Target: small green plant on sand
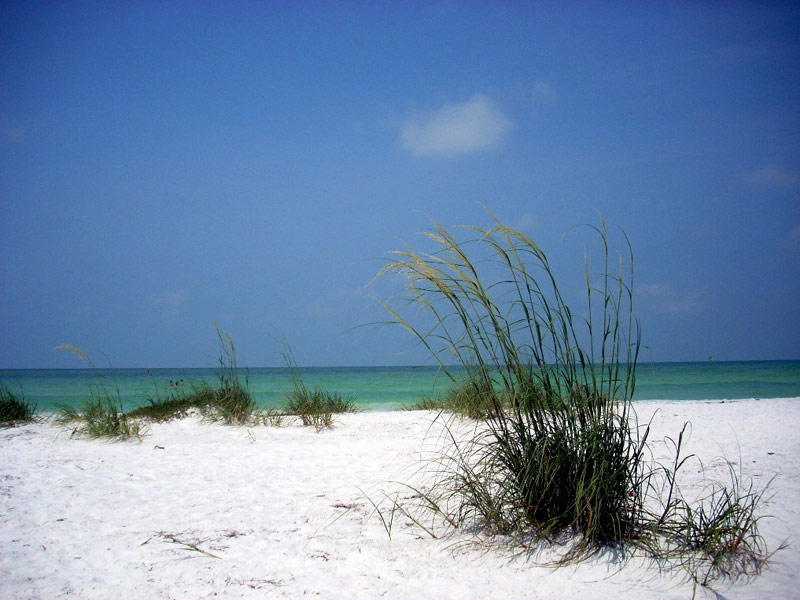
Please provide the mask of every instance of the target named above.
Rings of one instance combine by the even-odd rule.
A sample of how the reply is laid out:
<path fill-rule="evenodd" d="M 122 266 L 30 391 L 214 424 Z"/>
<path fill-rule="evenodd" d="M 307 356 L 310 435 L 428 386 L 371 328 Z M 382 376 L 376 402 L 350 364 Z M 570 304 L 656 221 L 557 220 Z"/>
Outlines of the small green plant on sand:
<path fill-rule="evenodd" d="M 0 383 L 0 426 L 12 426 L 23 423 L 28 423 L 34 420 L 36 411 L 35 407 L 25 401 L 23 392 L 16 393 L 3 383 Z"/>
<path fill-rule="evenodd" d="M 129 417 L 124 411 L 119 390 L 115 385 L 113 392 L 107 385 L 104 378 L 96 373 L 94 385 L 90 389 L 90 396 L 79 409 L 69 406 L 61 406 L 56 417 L 56 421 L 73 426 L 72 435 L 94 438 L 103 437 L 117 439 L 141 438 L 145 433 L 146 428 L 139 419 Z M 61 345 L 56 348 L 69 351 L 94 368 L 93 363 L 87 354 L 79 348 L 69 345 Z"/>
<path fill-rule="evenodd" d="M 279 427 L 283 426 L 286 415 L 282 410 L 272 409 L 261 410 L 254 414 L 254 422 L 265 426 L 274 427 Z"/>
<path fill-rule="evenodd" d="M 421 252 L 409 246 L 397 252 L 381 274 L 396 273 L 405 276 L 407 295 L 402 304 L 384 303 L 394 322 L 408 330 L 432 355 L 455 386 L 441 406 L 484 420 L 465 441 L 448 429 L 449 444 L 433 464 L 430 491 L 420 495 L 421 510 L 436 513 L 446 525 L 503 534 L 526 545 L 532 537 L 544 543 L 569 537 L 560 562 L 579 560 L 611 547 L 624 557 L 630 549 L 641 549 L 656 558 L 711 557 L 711 567 L 700 579 L 705 585 L 721 575 L 731 580 L 744 573 L 742 564 L 757 565 L 766 555 L 757 528 L 759 495 L 745 491 L 737 482 L 716 492 L 698 506 L 675 500 L 680 497 L 675 478 L 681 461 L 668 468 L 647 462 L 649 426 L 639 427 L 632 402 L 640 340 L 639 322 L 633 311 L 633 252 L 625 236 L 626 252 L 612 258 L 606 226 L 591 227 L 602 249 L 599 264 L 585 263 L 584 306 L 577 312 L 566 302 L 546 254 L 530 237 L 497 221 L 491 228 L 465 227 L 466 240 L 437 224 L 426 235 L 434 250 Z M 732 520 L 737 534 L 724 533 Z M 415 323 L 402 315 L 410 307 Z M 666 478 L 666 486 L 658 486 L 658 478 Z"/>
<path fill-rule="evenodd" d="M 651 514 L 650 518 L 660 536 L 658 545 L 653 548 L 653 554 L 674 561 L 687 572 L 696 585 L 706 586 L 723 579 L 734 581 L 741 577 L 751 577 L 758 574 L 772 554 L 786 547 L 786 542 L 770 552 L 758 530 L 762 517 L 759 513 L 766 489 L 755 489 L 752 482 L 745 486 L 740 473 L 731 461 L 726 461 L 729 478 L 728 484 L 717 481 L 708 481 L 704 491 L 694 500 L 686 499 L 674 482 L 678 473 L 690 457 L 681 460 L 681 445 L 682 431 L 676 446 L 674 469 L 668 472 L 666 500 L 660 514 Z"/>

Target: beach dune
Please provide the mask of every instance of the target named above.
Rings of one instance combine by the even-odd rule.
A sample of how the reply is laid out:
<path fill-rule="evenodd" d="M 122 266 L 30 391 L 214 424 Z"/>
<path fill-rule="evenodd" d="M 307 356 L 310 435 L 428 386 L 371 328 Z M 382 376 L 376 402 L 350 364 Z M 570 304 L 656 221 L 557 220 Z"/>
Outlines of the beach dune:
<path fill-rule="evenodd" d="M 651 561 L 634 558 L 621 565 L 605 554 L 574 566 L 553 569 L 537 565 L 535 558 L 511 553 L 499 540 L 486 540 L 467 532 L 451 532 L 437 540 L 396 512 L 390 538 L 372 503 L 417 477 L 428 453 L 438 443 L 436 413 L 421 411 L 339 414 L 333 428 L 319 432 L 293 424 L 280 427 L 236 427 L 205 423 L 195 418 L 154 425 L 140 443 L 73 439 L 56 424 L 41 423 L 0 430 L 0 599 L 104 598 L 142 599 L 257 598 L 588 598 L 691 599 L 694 586 L 680 573 L 661 573 Z M 770 484 L 760 529 L 772 550 L 788 540 L 789 547 L 777 553 L 759 577 L 715 590 L 727 599 L 798 597 L 800 564 L 800 398 L 725 402 L 648 402 L 635 405 L 641 422 L 652 419 L 651 446 L 656 460 L 669 457 L 667 436 L 676 437 L 685 422 L 690 422 L 685 450 L 698 456 L 684 469 L 684 491 L 700 494 L 703 479 L 728 481 L 727 457 L 757 488 Z M 714 593 L 699 587 L 696 598 L 715 598 Z"/>

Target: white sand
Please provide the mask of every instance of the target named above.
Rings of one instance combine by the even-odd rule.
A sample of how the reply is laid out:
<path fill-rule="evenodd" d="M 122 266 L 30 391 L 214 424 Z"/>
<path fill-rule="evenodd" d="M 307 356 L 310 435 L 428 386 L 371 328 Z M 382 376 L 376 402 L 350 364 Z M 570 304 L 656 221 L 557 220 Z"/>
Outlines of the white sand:
<path fill-rule="evenodd" d="M 145 598 L 426 598 L 691 598 L 693 585 L 673 576 L 660 575 L 650 562 L 637 558 L 620 567 L 603 556 L 574 567 L 551 570 L 497 547 L 460 547 L 456 543 L 473 538 L 465 532 L 434 540 L 398 515 L 389 539 L 361 490 L 377 501 L 392 480 L 408 481 L 419 467 L 422 447 L 431 442 L 431 412 L 340 415 L 334 428 L 320 433 L 298 426 L 248 429 L 201 423 L 192 419 L 154 426 L 141 443 L 75 440 L 50 423 L 0 430 L 0 598 Z M 684 402 L 639 404 L 638 413 L 645 420 L 657 409 L 652 444 L 657 455 L 665 456 L 664 435 L 676 435 L 685 420 L 693 423 L 687 448 L 703 459 L 707 476 L 726 478 L 720 455 L 741 464 L 742 472 L 761 486 L 777 474 L 771 488 L 772 498 L 762 509 L 773 516 L 760 526 L 772 549 L 788 538 L 792 547 L 777 554 L 767 569 L 750 583 L 721 589 L 724 599 L 800 597 L 800 399 L 716 403 Z M 694 462 L 683 485 L 690 489 L 699 481 L 698 465 Z M 169 541 L 169 536 L 218 556 L 214 558 Z M 713 593 L 700 588 L 697 598 L 715 598 Z"/>

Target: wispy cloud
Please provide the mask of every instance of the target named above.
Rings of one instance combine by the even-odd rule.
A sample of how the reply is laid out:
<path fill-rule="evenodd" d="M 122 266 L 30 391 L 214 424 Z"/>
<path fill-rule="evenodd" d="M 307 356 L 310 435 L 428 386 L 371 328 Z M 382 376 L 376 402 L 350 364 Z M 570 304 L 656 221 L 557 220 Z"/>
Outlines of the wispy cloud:
<path fill-rule="evenodd" d="M 744 173 L 743 177 L 744 181 L 752 185 L 776 189 L 785 189 L 796 188 L 800 183 L 800 179 L 797 174 L 790 171 L 776 164 L 766 164 Z"/>
<path fill-rule="evenodd" d="M 405 149 L 419 156 L 454 156 L 477 152 L 498 146 L 512 128 L 511 120 L 488 98 L 481 94 L 475 94 L 471 99 L 462 103 L 446 105 L 432 113 L 407 119 L 400 132 L 400 142 Z"/>
<path fill-rule="evenodd" d="M 658 282 L 641 286 L 636 290 L 639 297 L 643 299 L 643 303 L 650 306 L 658 312 L 673 314 L 684 314 L 698 311 L 704 306 L 703 297 L 708 293 L 708 287 L 686 292 L 678 290 L 670 284 L 662 282 Z"/>

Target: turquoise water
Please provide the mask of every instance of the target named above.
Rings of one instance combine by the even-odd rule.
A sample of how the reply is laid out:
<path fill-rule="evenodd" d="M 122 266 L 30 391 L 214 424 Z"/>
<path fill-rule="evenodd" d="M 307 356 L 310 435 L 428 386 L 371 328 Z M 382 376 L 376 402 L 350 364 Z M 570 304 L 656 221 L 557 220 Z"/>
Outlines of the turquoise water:
<path fill-rule="evenodd" d="M 640 363 L 637 369 L 635 399 L 639 401 L 656 400 L 686 400 L 800 397 L 800 361 L 755 361 L 757 362 Z M 0 380 L 14 391 L 22 390 L 26 400 L 36 405 L 39 410 L 52 412 L 60 403 L 78 407 L 86 399 L 92 386 L 99 381 L 114 395 L 118 393 L 126 410 L 145 403 L 147 398 L 169 394 L 171 381 L 185 380 L 186 390 L 205 381 L 213 385 L 216 379 L 215 369 L 158 369 L 70 370 L 27 370 L 0 370 Z M 449 380 L 435 367 L 349 367 L 345 368 L 316 368 L 300 369 L 307 387 L 317 386 L 355 399 L 358 405 L 367 410 L 393 410 L 412 403 L 426 396 L 435 396 L 448 388 Z M 279 406 L 285 402 L 287 392 L 293 387 L 290 372 L 284 368 L 254 368 L 248 370 L 249 386 L 261 406 Z"/>

